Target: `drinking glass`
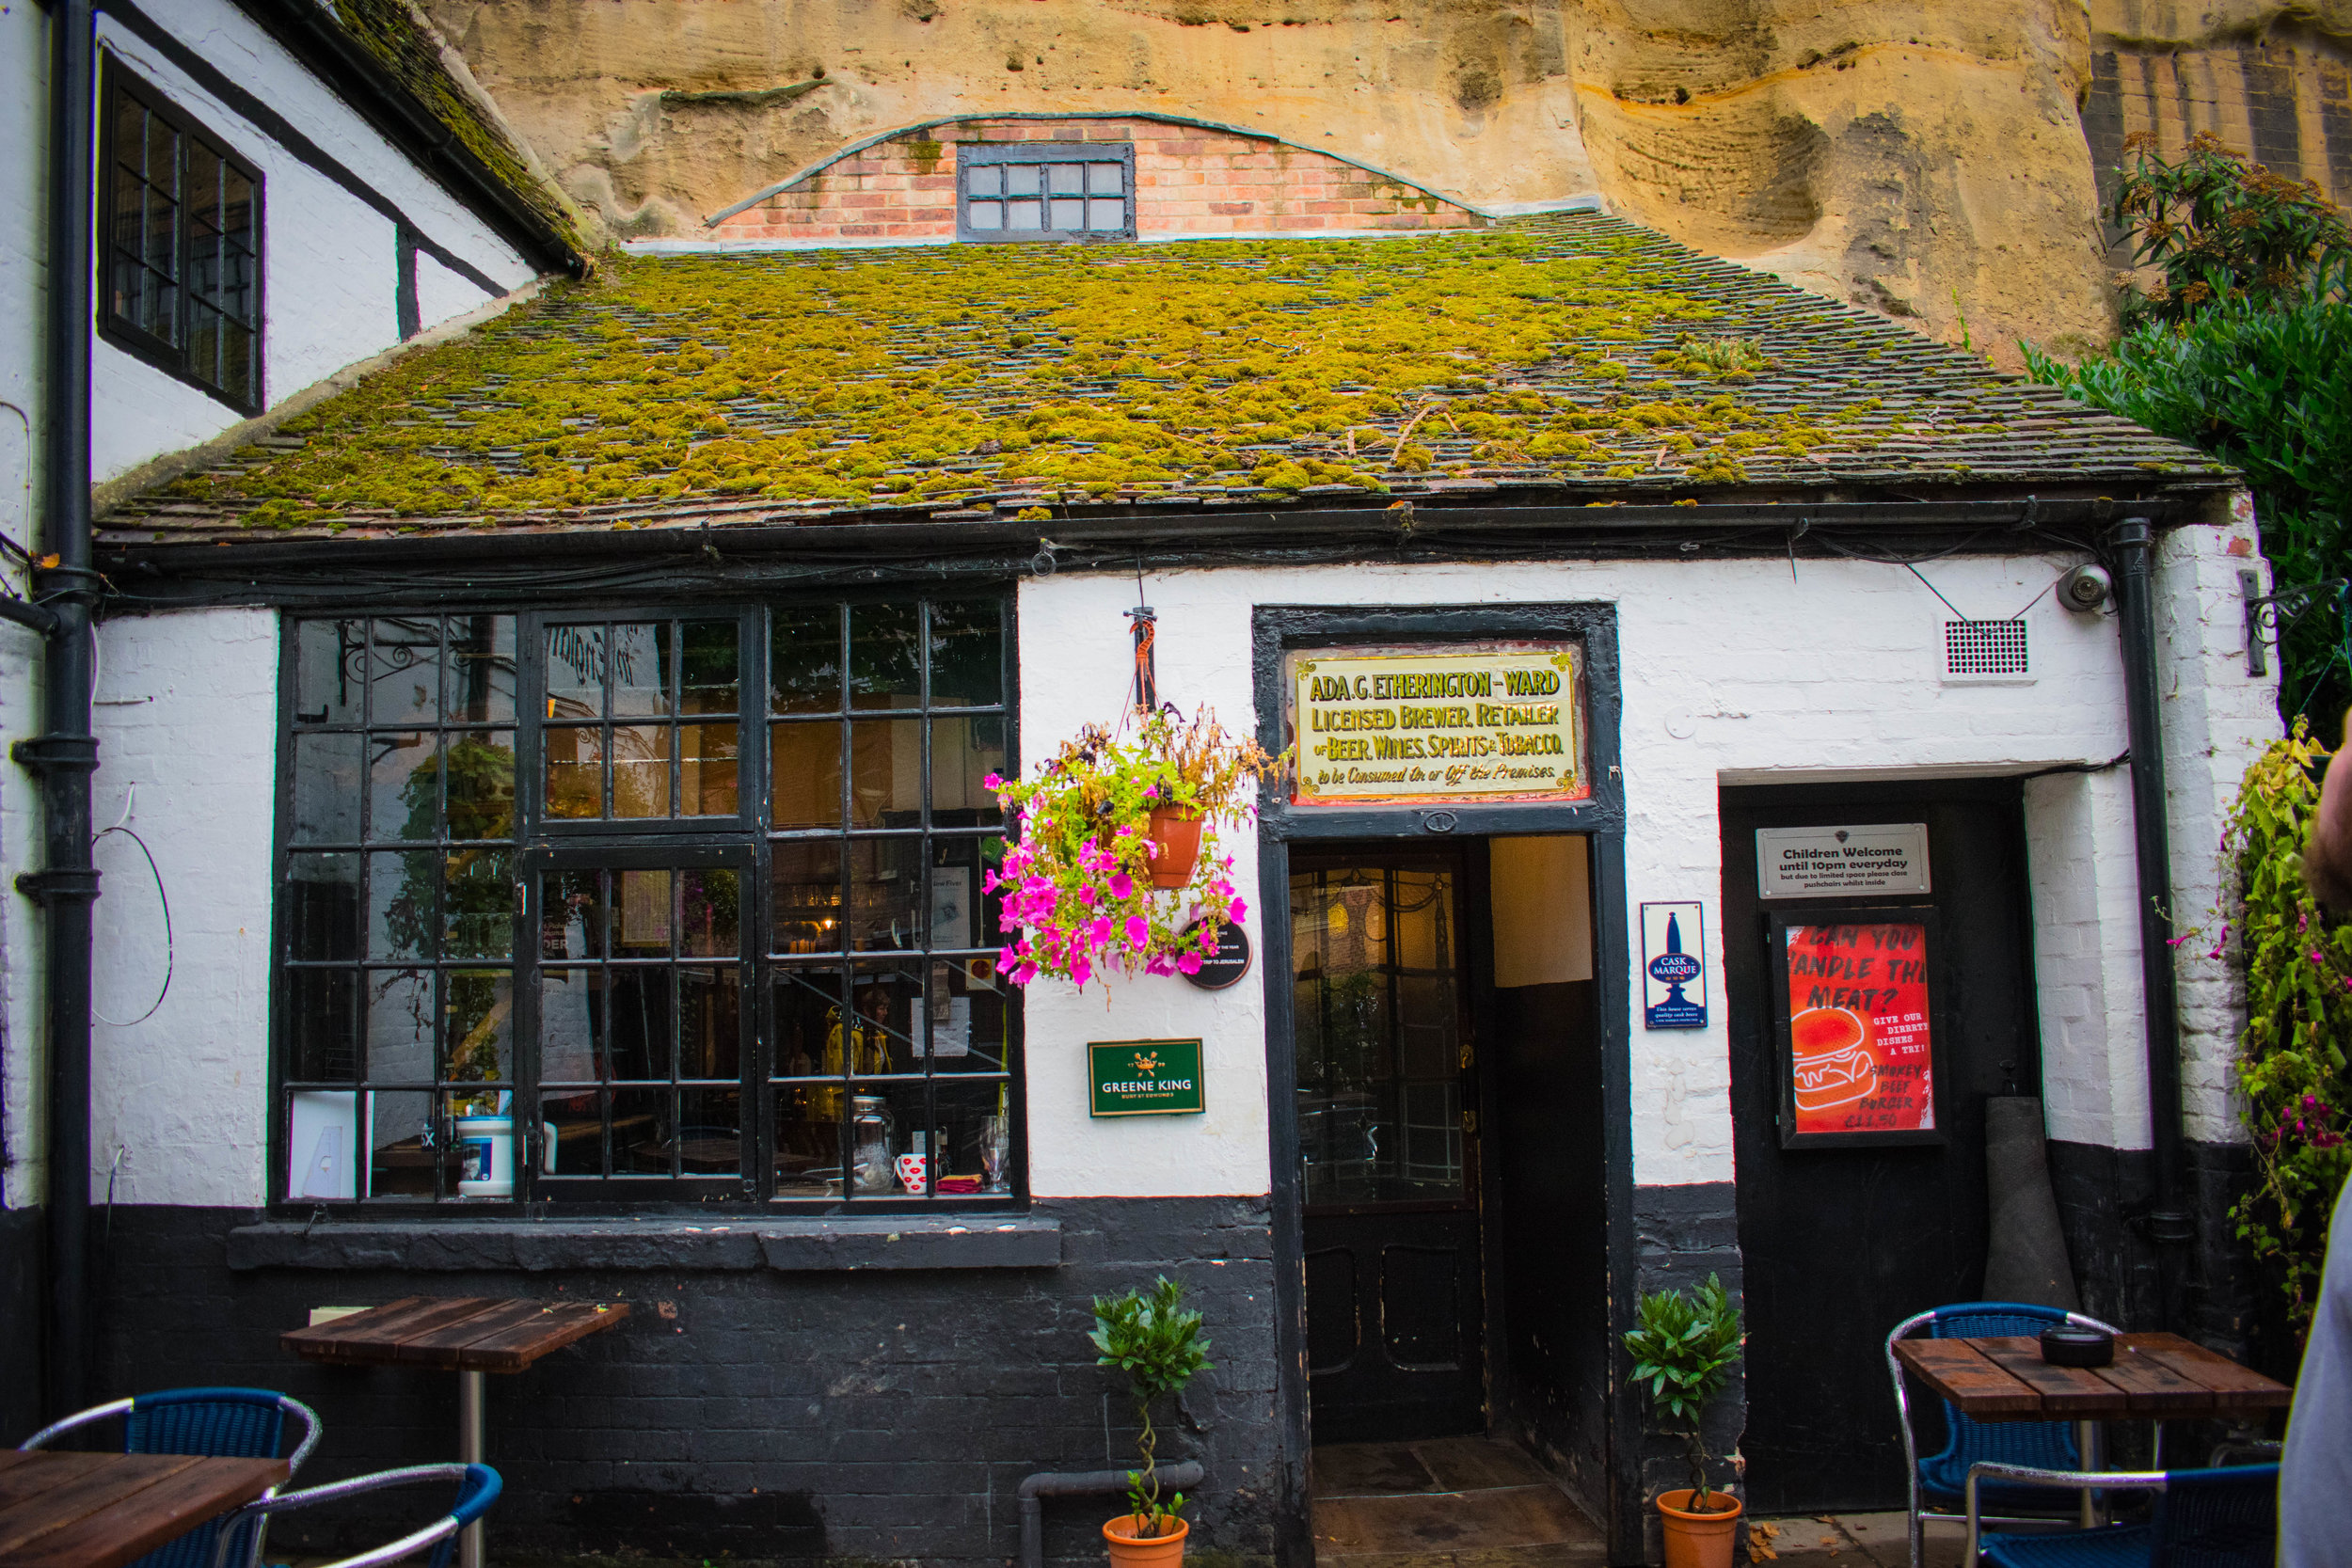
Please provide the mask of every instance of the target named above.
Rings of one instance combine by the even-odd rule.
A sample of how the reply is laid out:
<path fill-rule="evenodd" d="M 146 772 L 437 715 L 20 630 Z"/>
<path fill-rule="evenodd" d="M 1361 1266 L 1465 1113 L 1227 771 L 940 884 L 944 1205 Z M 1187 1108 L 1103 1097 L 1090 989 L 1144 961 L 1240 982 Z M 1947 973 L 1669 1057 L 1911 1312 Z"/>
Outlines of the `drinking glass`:
<path fill-rule="evenodd" d="M 978 1149 L 984 1175 L 983 1194 L 1000 1196 L 1010 1191 L 1004 1178 L 1010 1144 L 1010 1118 L 1003 1114 L 982 1117 Z"/>

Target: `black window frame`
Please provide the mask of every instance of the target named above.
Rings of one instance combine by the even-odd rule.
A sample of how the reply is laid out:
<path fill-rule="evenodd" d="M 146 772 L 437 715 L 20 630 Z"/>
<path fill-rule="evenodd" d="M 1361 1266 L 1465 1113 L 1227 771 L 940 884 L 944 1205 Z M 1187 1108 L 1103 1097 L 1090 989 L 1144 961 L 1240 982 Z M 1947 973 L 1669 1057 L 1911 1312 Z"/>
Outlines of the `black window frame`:
<path fill-rule="evenodd" d="M 1107 242 L 1133 241 L 1136 236 L 1136 194 L 1134 142 L 1049 141 L 958 143 L 955 199 L 958 241 L 978 243 Z M 972 221 L 972 171 L 1015 166 L 1090 165 L 1111 163 L 1121 166 L 1122 223 L 1115 230 L 1097 228 L 1055 229 L 1046 221 L 1037 230 L 975 227 Z M 1047 177 L 1041 174 L 1038 197 L 1041 220 L 1050 220 L 1052 204 Z M 1082 203 L 1100 198 L 1075 193 Z"/>
<path fill-rule="evenodd" d="M 1027 1194 L 1023 1013 L 1017 990 L 1001 985 L 1004 1052 L 993 1069 L 951 1072 L 939 1065 L 936 1018 L 912 1071 L 792 1078 L 778 1059 L 780 977 L 792 971 L 837 970 L 844 1007 L 855 1006 L 863 973 L 887 969 L 917 974 L 927 986 L 950 964 L 992 977 L 996 942 L 978 909 L 977 871 L 970 873 L 968 941 L 949 949 L 921 931 L 911 948 L 861 947 L 850 937 L 852 844 L 893 840 L 924 846 L 917 907 L 930 909 L 944 859 L 978 865 L 1005 830 L 981 809 L 969 824 L 934 815 L 934 737 L 949 720 L 996 726 L 1008 775 L 1015 771 L 1018 715 L 1012 592 L 994 584 L 946 591 L 845 594 L 704 604 L 672 602 L 481 611 L 464 606 L 288 613 L 282 620 L 271 984 L 269 1196 L 274 1207 L 362 1214 L 546 1212 L 583 1216 L 726 1202 L 749 1213 L 952 1213 L 1025 1208 Z M 455 718 L 453 695 L 436 715 L 438 735 L 510 726 L 515 737 L 513 831 L 513 944 L 503 961 L 511 989 L 511 1112 L 520 1125 L 512 1198 L 456 1198 L 446 1145 L 424 1154 L 433 1193 L 366 1196 L 374 1152 L 365 1128 L 378 1092 L 418 1093 L 406 1078 L 376 1077 L 368 1066 L 367 976 L 400 966 L 370 952 L 377 897 L 367 881 L 355 882 L 348 952 L 314 963 L 296 958 L 294 861 L 326 853 L 324 839 L 295 842 L 296 772 L 303 736 L 354 735 L 359 797 L 372 800 L 388 787 L 371 777 L 371 744 L 387 726 L 369 706 L 299 713 L 305 689 L 297 669 L 306 625 L 335 624 L 336 670 L 357 673 L 361 703 L 369 703 L 367 671 L 390 668 L 370 646 L 370 626 L 405 620 L 438 622 L 444 664 L 454 666 L 454 627 L 503 616 L 513 629 L 514 718 Z M 541 1089 L 539 1004 L 551 878 L 572 871 L 608 867 L 615 898 L 621 868 L 730 867 L 743 879 L 735 967 L 742 986 L 739 1002 L 741 1166 L 734 1175 L 696 1175 L 675 1154 L 667 1176 L 620 1173 L 610 1158 L 599 1177 L 542 1175 Z M 705 622 L 724 617 L 739 624 L 739 813 L 734 816 L 630 820 L 549 818 L 544 815 L 547 629 L 584 622 Z M 787 1088 L 831 1085 L 845 1137 L 853 1097 L 869 1082 L 915 1086 L 924 1111 L 951 1117 L 942 1085 L 992 1087 L 1010 1120 L 1006 1194 L 940 1193 L 934 1167 L 919 1195 L 858 1193 L 845 1177 L 830 1196 L 778 1195 L 778 1101 Z M 995 702 L 953 700 L 931 689 L 935 655 L 917 659 L 921 687 L 912 708 L 862 705 L 851 673 L 853 612 L 877 607 L 913 607 L 915 642 L 938 649 L 932 605 L 994 607 Z M 778 953 L 771 861 L 779 846 L 829 838 L 842 843 L 842 944 L 835 953 Z M 842 819 L 834 829 L 772 825 L 771 733 L 785 725 L 836 727 Z M 919 724 L 921 818 L 914 829 L 856 820 L 851 797 L 861 723 Z M 831 714 L 779 708 L 771 696 L 771 625 L 826 607 L 837 616 L 840 696 Z M 350 1199 L 293 1195 L 290 1175 L 294 1096 L 308 1092 L 350 1093 L 355 1170 Z M 293 985 L 305 969 L 350 970 L 354 1066 L 347 1081 L 292 1076 L 299 1047 Z M 437 1047 L 427 1113 L 441 1140 L 451 1134 L 445 1043 Z M 382 831 L 362 831 L 345 848 L 370 875 L 387 849 Z M 466 965 L 437 951 L 421 964 L 435 974 Z M 675 1100 L 677 1146 L 687 1142 L 685 1101 Z M 712 969 L 708 958 L 672 957 L 671 968 Z M 447 892 L 435 895 L 434 930 L 441 927 Z M 615 1114 L 604 1107 L 608 1150 Z"/>
<path fill-rule="evenodd" d="M 96 327 L 102 339 L 249 418 L 266 407 L 266 213 L 264 181 L 255 163 L 234 152 L 228 142 L 108 51 L 103 55 L 95 287 Z M 184 190 L 191 145 L 246 181 L 250 192 L 245 249 L 250 267 L 251 319 L 236 323 L 248 333 L 247 397 L 201 370 L 196 362 L 197 311 L 212 309 L 230 320 L 226 307 L 199 303 L 192 281 L 196 214 Z M 120 107 L 127 100 L 174 133 L 174 193 L 171 337 L 160 335 L 140 320 L 117 310 L 114 279 L 118 257 L 117 209 L 124 171 L 119 136 Z M 142 254 L 136 264 L 153 271 Z"/>

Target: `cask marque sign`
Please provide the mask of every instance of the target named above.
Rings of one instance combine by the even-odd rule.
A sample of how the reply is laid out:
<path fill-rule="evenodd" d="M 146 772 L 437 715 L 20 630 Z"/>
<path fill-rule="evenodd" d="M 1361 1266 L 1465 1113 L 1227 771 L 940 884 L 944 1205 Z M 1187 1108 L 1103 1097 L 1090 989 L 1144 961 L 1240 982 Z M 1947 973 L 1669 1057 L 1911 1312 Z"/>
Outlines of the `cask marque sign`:
<path fill-rule="evenodd" d="M 1588 799 L 1581 719 L 1584 700 L 1581 649 L 1576 642 L 1498 641 L 1295 650 L 1286 656 L 1289 738 L 1298 751 L 1294 804 L 1357 805 L 1374 803 L 1556 801 Z"/>

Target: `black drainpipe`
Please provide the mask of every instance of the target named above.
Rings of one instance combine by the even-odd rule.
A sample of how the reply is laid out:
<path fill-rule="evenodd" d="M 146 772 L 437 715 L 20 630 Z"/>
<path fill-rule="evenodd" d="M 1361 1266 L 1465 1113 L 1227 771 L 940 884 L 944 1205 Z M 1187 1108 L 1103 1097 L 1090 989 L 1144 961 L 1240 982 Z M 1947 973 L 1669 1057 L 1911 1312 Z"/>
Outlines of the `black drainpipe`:
<path fill-rule="evenodd" d="M 2143 1228 L 2158 1251 L 2160 1328 L 2181 1326 L 2182 1248 L 2194 1239 L 2194 1221 L 2183 1201 L 2179 1025 L 2172 945 L 2172 903 L 2159 679 L 2156 665 L 2152 578 L 2153 534 L 2148 518 L 2125 518 L 2115 529 L 2118 614 L 2126 693 L 2140 927 L 2152 1143 L 2153 1193 Z"/>
<path fill-rule="evenodd" d="M 47 1396 L 53 1418 L 87 1405 L 90 1359 L 87 1244 L 90 1081 L 91 910 L 99 879 L 92 861 L 90 784 L 97 750 L 91 728 L 91 617 L 97 578 L 91 568 L 89 418 L 95 49 L 92 0 L 53 0 L 51 69 L 49 304 L 44 398 L 46 548 L 56 561 L 35 571 L 36 596 L 57 616 L 44 659 L 44 733 L 17 742 L 10 755 L 40 780 L 43 824 L 42 868 L 18 876 L 17 887 L 45 909 L 46 1047 L 48 1058 L 48 1252 Z"/>

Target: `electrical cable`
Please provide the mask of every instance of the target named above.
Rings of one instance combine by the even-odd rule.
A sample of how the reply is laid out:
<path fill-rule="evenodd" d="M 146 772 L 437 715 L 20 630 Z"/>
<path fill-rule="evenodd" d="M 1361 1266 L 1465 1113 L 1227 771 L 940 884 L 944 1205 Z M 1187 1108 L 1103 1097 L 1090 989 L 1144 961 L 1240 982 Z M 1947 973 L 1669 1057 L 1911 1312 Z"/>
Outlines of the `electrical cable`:
<path fill-rule="evenodd" d="M 117 823 L 92 836 L 93 851 L 98 842 L 109 834 L 121 833 L 138 847 L 146 859 L 155 884 L 163 914 L 166 941 L 167 968 L 157 997 L 148 1009 L 133 1020 L 123 1021 L 108 1018 L 92 1006 L 92 1015 L 100 1022 L 115 1027 L 130 1027 L 145 1022 L 159 1010 L 167 995 L 176 966 L 176 956 L 167 891 L 151 850 L 137 832 L 127 825 L 135 790 L 135 784 Z"/>

